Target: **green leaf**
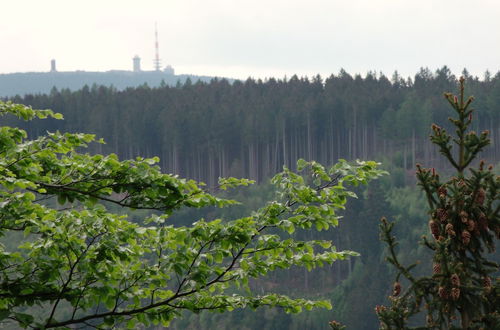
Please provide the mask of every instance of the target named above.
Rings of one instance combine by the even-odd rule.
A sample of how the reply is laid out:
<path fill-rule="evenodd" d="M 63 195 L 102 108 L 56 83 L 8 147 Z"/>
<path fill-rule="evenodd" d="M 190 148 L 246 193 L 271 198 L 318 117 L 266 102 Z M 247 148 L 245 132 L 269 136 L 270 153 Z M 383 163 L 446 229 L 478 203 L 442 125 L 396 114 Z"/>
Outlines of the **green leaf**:
<path fill-rule="evenodd" d="M 66 196 L 62 194 L 57 196 L 57 201 L 60 205 L 64 205 L 66 202 Z"/>
<path fill-rule="evenodd" d="M 135 230 L 136 233 L 140 234 L 144 234 L 147 230 L 146 228 L 142 227 L 136 227 Z"/>

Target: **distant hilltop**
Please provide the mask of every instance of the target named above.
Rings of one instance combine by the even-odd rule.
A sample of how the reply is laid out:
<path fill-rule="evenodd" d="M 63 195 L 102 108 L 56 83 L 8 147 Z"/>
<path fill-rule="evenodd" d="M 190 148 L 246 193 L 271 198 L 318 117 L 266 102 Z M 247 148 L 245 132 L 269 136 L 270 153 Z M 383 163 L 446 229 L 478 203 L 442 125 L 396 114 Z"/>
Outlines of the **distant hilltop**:
<path fill-rule="evenodd" d="M 133 59 L 133 71 L 119 70 L 112 70 L 104 72 L 74 71 L 59 72 L 56 68 L 56 61 L 52 60 L 49 72 L 31 72 L 4 74 L 0 74 L 0 97 L 11 97 L 16 95 L 37 94 L 47 94 L 54 88 L 61 89 L 66 88 L 72 90 L 76 90 L 80 89 L 86 85 L 90 86 L 94 84 L 108 86 L 112 86 L 120 90 L 130 87 L 136 87 L 145 84 L 151 87 L 155 87 L 159 86 L 163 83 L 169 85 L 176 85 L 178 82 L 183 83 L 189 78 L 194 82 L 199 80 L 204 81 L 210 81 L 213 77 L 189 75 L 183 74 L 179 75 L 175 75 L 174 70 L 171 66 L 166 66 L 163 70 L 147 71 L 142 71 L 140 65 L 140 58 L 136 55 Z"/>

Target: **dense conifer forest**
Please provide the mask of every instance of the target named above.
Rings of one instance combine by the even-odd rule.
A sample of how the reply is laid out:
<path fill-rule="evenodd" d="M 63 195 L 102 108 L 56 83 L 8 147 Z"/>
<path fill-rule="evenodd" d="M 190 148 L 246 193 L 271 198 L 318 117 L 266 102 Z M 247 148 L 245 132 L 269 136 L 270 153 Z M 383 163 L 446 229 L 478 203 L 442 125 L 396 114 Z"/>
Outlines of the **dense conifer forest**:
<path fill-rule="evenodd" d="M 424 68 L 412 79 L 404 79 L 396 73 L 390 78 L 370 72 L 364 77 L 351 75 L 344 71 L 324 79 L 319 76 L 308 78 L 291 77 L 279 80 L 275 79 L 236 81 L 231 84 L 225 79 L 208 82 L 187 82 L 173 87 L 167 86 L 152 88 L 145 86 L 118 91 L 113 88 L 94 85 L 74 92 L 54 89 L 47 95 L 29 95 L 14 98 L 15 102 L 27 104 L 40 108 L 50 108 L 65 115 L 64 123 L 53 121 L 47 126 L 28 127 L 28 133 L 37 135 L 49 130 L 92 132 L 107 142 L 97 151 L 107 153 L 113 152 L 124 158 L 159 155 L 164 171 L 214 184 L 218 176 L 237 176 L 260 180 L 277 172 L 284 165 L 293 167 L 298 158 L 313 159 L 326 164 L 333 164 L 338 158 L 365 159 L 397 154 L 404 170 L 412 170 L 416 161 L 434 162 L 439 156 L 427 141 L 431 122 L 447 123 L 446 105 L 437 91 L 453 90 L 457 79 L 446 66 L 434 72 Z M 467 77 L 468 90 L 478 98 L 477 130 L 490 129 L 494 143 L 487 156 L 497 160 L 500 153 L 500 113 L 497 107 L 500 102 L 500 73 L 492 77 L 487 73 L 482 81 L 465 73 Z"/>
<path fill-rule="evenodd" d="M 227 314 L 188 314 L 172 326 L 177 329 L 326 329 L 329 320 L 336 319 L 346 323 L 349 329 L 377 329 L 378 321 L 373 309 L 376 304 L 382 303 L 391 290 L 390 270 L 383 261 L 384 249 L 378 238 L 378 221 L 383 215 L 399 222 L 398 235 L 401 239 L 401 261 L 411 261 L 428 256 L 415 243 L 427 227 L 424 197 L 414 186 L 415 163 L 420 162 L 430 166 L 445 166 L 438 153 L 428 140 L 431 124 L 438 123 L 446 129 L 449 113 L 441 92 L 456 90 L 457 78 L 446 66 L 434 72 L 422 68 L 413 78 L 404 78 L 395 73 L 390 78 L 381 74 L 351 75 L 344 71 L 326 78 L 318 76 L 310 78 L 293 76 L 288 78 L 229 82 L 224 79 L 214 79 L 209 82 L 190 81 L 172 86 L 130 88 L 120 91 L 110 87 L 94 85 L 75 91 L 54 89 L 49 93 L 12 97 L 13 102 L 31 105 L 35 108 L 49 108 L 64 115 L 65 121 L 46 120 L 35 124 L 6 120 L 7 125 L 24 127 L 32 137 L 54 130 L 93 133 L 107 142 L 90 146 L 93 152 L 116 153 L 122 158 L 159 156 L 162 171 L 206 182 L 209 187 L 215 187 L 218 177 L 234 176 L 256 179 L 259 185 L 243 191 L 231 197 L 243 201 L 242 206 L 229 210 L 202 213 L 195 211 L 185 212 L 171 219 L 172 223 L 190 223 L 201 217 L 212 219 L 222 215 L 238 216 L 272 198 L 266 179 L 285 166 L 293 169 L 299 157 L 332 165 L 339 159 L 374 159 L 382 162 L 391 175 L 356 191 L 360 198 L 350 200 L 343 215 L 345 220 L 337 230 L 318 233 L 319 239 L 332 239 L 338 248 L 358 251 L 362 256 L 311 272 L 301 269 L 274 272 L 263 280 L 251 282 L 252 289 L 262 291 L 273 290 L 294 296 L 325 297 L 332 300 L 334 311 L 314 311 L 292 316 L 275 309 L 252 311 L 240 310 Z M 468 94 L 476 96 L 475 131 L 490 130 L 492 145 L 481 157 L 494 164 L 500 161 L 500 72 L 494 75 L 487 73 L 480 79 L 470 76 L 464 69 Z M 299 238 L 306 237 L 310 232 L 297 231 L 294 235 Z"/>

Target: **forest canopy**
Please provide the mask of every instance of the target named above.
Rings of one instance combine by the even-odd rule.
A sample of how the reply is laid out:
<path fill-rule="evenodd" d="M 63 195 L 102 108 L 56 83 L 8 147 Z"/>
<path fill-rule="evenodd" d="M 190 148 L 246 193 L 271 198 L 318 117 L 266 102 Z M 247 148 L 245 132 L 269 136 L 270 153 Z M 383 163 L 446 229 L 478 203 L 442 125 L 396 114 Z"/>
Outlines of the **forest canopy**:
<path fill-rule="evenodd" d="M 271 179 L 275 189 L 275 199 L 244 217 L 232 220 L 220 219 L 210 220 L 198 219 L 189 226 L 172 226 L 168 216 L 184 208 L 225 207 L 235 205 L 236 201 L 217 197 L 197 182 L 162 173 L 156 164 L 159 158 L 151 158 L 120 161 L 115 154 L 106 155 L 83 153 L 88 144 L 95 142 L 94 135 L 74 133 L 49 133 L 31 140 L 23 130 L 3 125 L 0 129 L 0 233 L 4 244 L 0 244 L 0 318 L 5 324 L 39 329 L 68 328 L 75 324 L 109 328 L 121 324 L 133 329 L 138 324 L 161 324 L 166 326 L 183 311 L 199 312 L 205 310 L 223 312 L 239 308 L 278 307 L 293 313 L 318 307 L 331 308 L 329 301 L 304 299 L 273 293 L 260 295 L 250 290 L 249 279 L 258 278 L 275 269 L 285 269 L 295 266 L 311 269 L 356 255 L 353 251 L 337 251 L 331 241 L 314 239 L 300 240 L 290 235 L 297 229 L 322 231 L 337 226 L 340 218 L 338 211 L 344 208 L 347 198 L 356 196 L 347 188 L 363 184 L 384 174 L 373 161 L 350 163 L 342 160 L 328 170 L 316 162 L 297 161 L 298 174 L 286 168 Z M 25 120 L 62 117 L 49 110 L 36 110 L 20 104 L 0 102 L 0 115 L 14 115 Z M 154 211 L 136 223 L 112 211 L 113 206 Z M 219 180 L 218 189 L 226 190 L 250 184 L 246 179 L 227 178 Z"/>
<path fill-rule="evenodd" d="M 447 118 L 451 114 L 440 92 L 456 90 L 458 79 L 444 66 L 435 72 L 423 69 L 412 79 L 403 79 L 397 74 L 390 78 L 372 72 L 363 77 L 342 72 L 324 79 L 320 77 L 237 81 L 233 83 L 218 79 L 207 82 L 188 82 L 172 87 L 151 88 L 144 86 L 123 91 L 96 85 L 76 91 L 53 89 L 49 95 L 29 95 L 13 98 L 15 102 L 29 104 L 36 108 L 51 108 L 64 114 L 65 121 L 51 119 L 27 121 L 17 120 L 12 116 L 2 116 L 2 124 L 25 129 L 30 138 L 46 136 L 46 131 L 89 132 L 105 138 L 106 144 L 90 143 L 86 150 L 92 154 L 117 154 L 117 160 L 146 156 L 155 161 L 158 154 L 162 173 L 175 173 L 188 178 L 208 182 L 201 189 L 218 186 L 218 176 L 250 177 L 260 183 L 244 189 L 231 189 L 216 196 L 239 200 L 243 203 L 226 208 L 183 208 L 173 212 L 168 222 L 177 226 L 191 226 L 193 219 L 235 219 L 244 218 L 270 201 L 276 200 L 275 189 L 267 179 L 282 171 L 282 163 L 295 172 L 297 158 L 314 159 L 331 166 L 339 159 L 377 159 L 392 174 L 365 187 L 352 187 L 358 199 L 349 199 L 344 210 L 337 210 L 336 214 L 344 218 L 341 225 L 333 231 L 312 232 L 295 227 L 291 237 L 300 241 L 315 239 L 335 242 L 336 250 L 356 250 L 361 256 L 310 271 L 303 267 L 279 268 L 258 279 L 248 281 L 251 289 L 262 294 L 272 292 L 292 297 L 306 297 L 311 300 L 328 299 L 335 303 L 332 310 L 318 309 L 298 314 L 285 314 L 278 308 L 253 311 L 238 309 L 228 314 L 204 312 L 197 314 L 187 313 L 171 324 L 172 329 L 198 328 L 305 329 L 321 329 L 334 318 L 354 329 L 376 329 L 379 324 L 372 307 L 383 304 L 392 291 L 392 270 L 380 261 L 385 257 L 384 248 L 378 239 L 378 220 L 383 216 L 396 220 L 395 233 L 399 238 L 398 258 L 404 264 L 421 263 L 416 275 L 424 275 L 425 271 L 432 268 L 431 256 L 416 243 L 428 229 L 427 201 L 415 185 L 415 161 L 432 168 L 439 168 L 443 180 L 453 173 L 452 169 L 428 139 L 433 121 L 451 133 L 455 130 Z M 489 130 L 492 144 L 478 156 L 494 164 L 493 172 L 499 174 L 500 144 L 499 105 L 500 75 L 487 75 L 481 80 L 464 73 L 468 93 L 476 97 L 472 123 L 469 128 L 477 132 Z M 129 219 L 137 223 L 145 219 L 147 210 L 129 212 Z M 120 210 L 106 205 L 110 213 Z M 493 256 L 498 261 L 498 252 Z"/>
<path fill-rule="evenodd" d="M 50 94 L 25 96 L 12 98 L 14 102 L 31 105 L 36 108 L 49 108 L 64 115 L 65 121 L 48 120 L 34 123 L 9 122 L 27 130 L 30 136 L 44 135 L 45 131 L 87 132 L 103 138 L 107 144 L 94 147 L 93 151 L 106 154 L 115 153 L 124 159 L 160 156 L 160 166 L 166 171 L 215 185 L 219 176 L 233 176 L 250 178 L 260 182 L 281 170 L 282 165 L 295 169 L 296 160 L 302 158 L 332 165 L 339 159 L 380 159 L 381 155 L 395 155 L 404 170 L 412 170 L 416 162 L 434 164 L 440 157 L 427 139 L 432 123 L 443 123 L 447 129 L 447 109 L 440 96 L 440 91 L 455 90 L 457 79 L 446 66 L 434 72 L 424 68 L 411 79 L 404 78 L 396 73 L 391 77 L 371 72 L 365 76 L 351 75 L 345 71 L 326 77 L 292 77 L 281 79 L 234 81 L 215 79 L 209 82 L 187 81 L 181 85 L 152 88 L 146 85 L 121 91 L 114 88 L 94 85 L 76 91 L 53 89 Z M 473 127 L 477 132 L 488 128 L 494 141 L 484 157 L 491 159 L 500 159 L 500 114 L 498 110 L 500 90 L 500 74 L 486 76 L 482 81 L 464 72 L 468 89 L 477 98 L 476 107 L 481 110 L 476 114 Z"/>

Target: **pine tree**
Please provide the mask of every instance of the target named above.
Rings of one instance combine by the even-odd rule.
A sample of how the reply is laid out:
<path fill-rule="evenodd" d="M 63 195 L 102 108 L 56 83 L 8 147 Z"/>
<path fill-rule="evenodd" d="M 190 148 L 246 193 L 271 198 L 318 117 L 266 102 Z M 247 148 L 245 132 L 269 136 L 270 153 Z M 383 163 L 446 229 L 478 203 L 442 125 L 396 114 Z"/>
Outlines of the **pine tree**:
<path fill-rule="evenodd" d="M 383 329 L 410 329 L 409 324 L 419 323 L 418 314 L 426 314 L 425 325 L 414 329 L 500 329 L 500 292 L 499 279 L 493 280 L 492 276 L 498 275 L 499 264 L 487 259 L 487 254 L 495 251 L 495 240 L 500 238 L 500 176 L 493 174 L 493 166 L 485 166 L 484 161 L 480 161 L 477 169 L 471 166 L 478 155 L 490 142 L 488 130 L 478 134 L 470 130 L 474 110 L 469 107 L 474 98 L 464 98 L 464 78 L 460 78 L 458 96 L 448 93 L 443 94 L 456 113 L 457 117 L 449 119 L 455 128 L 456 136 L 452 136 L 441 127 L 433 124 L 430 138 L 454 169 L 455 175 L 446 180 L 442 179 L 434 168 L 428 169 L 417 164 L 416 176 L 419 185 L 425 193 L 429 207 L 429 228 L 433 239 L 423 238 L 423 244 L 433 252 L 432 275 L 423 277 L 416 277 L 410 271 L 415 265 L 406 268 L 398 261 L 396 249 L 397 241 L 392 235 L 393 224 L 383 218 L 380 226 L 382 240 L 387 243 L 390 255 L 387 259 L 397 270 L 390 307 L 377 306 L 376 310 Z M 408 286 L 406 290 L 402 290 L 401 276 L 407 279 Z M 453 143 L 458 150 L 452 149 Z"/>

